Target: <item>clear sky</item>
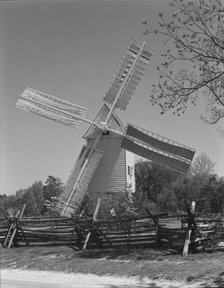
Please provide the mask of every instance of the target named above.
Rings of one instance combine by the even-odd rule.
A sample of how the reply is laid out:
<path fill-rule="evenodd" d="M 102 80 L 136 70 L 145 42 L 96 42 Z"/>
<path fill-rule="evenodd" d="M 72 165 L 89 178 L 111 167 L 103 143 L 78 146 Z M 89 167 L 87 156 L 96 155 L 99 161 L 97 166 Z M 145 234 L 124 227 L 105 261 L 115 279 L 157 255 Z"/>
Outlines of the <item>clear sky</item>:
<path fill-rule="evenodd" d="M 159 108 L 151 106 L 149 99 L 153 83 L 157 82 L 156 67 L 160 61 L 160 54 L 164 48 L 162 42 L 154 36 L 143 35 L 144 28 L 141 23 L 142 19 L 149 19 L 154 27 L 159 19 L 157 15 L 159 11 L 168 11 L 168 1 L 143 1 L 139 0 L 131 1 L 119 1 L 113 0 L 93 1 L 48 1 L 0 2 L 0 85 L 1 107 L 1 193 L 11 194 L 22 188 L 26 188 L 38 180 L 45 182 L 49 175 L 61 178 L 64 183 L 84 142 L 82 137 L 89 125 L 83 124 L 76 130 L 15 108 L 18 97 L 27 86 L 70 101 L 88 108 L 86 118 L 93 119 L 103 104 L 102 100 L 126 49 L 131 39 L 146 40 L 151 47 L 155 49 L 155 53 L 149 66 L 126 112 L 122 113 L 118 111 L 118 115 L 124 123 L 130 122 L 148 130 L 158 133 L 196 149 L 198 154 L 204 152 L 216 163 L 216 171 L 220 176 L 224 176 L 224 141 L 219 135 L 215 126 L 210 126 L 199 119 L 204 108 L 203 101 L 196 107 L 189 106 L 187 113 L 181 117 L 173 116 L 171 112 L 161 116 Z"/>

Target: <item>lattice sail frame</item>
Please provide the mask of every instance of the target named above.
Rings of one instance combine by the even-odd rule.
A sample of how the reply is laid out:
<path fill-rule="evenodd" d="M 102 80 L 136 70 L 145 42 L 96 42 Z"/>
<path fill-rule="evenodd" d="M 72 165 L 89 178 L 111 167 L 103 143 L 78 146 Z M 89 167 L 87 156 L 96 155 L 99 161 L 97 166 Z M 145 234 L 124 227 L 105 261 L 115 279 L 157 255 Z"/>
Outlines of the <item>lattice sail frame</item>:
<path fill-rule="evenodd" d="M 31 112 L 38 115 L 49 119 L 73 128 L 77 128 L 84 117 L 87 111 L 87 109 L 83 107 L 70 102 L 36 90 L 30 88 L 26 88 L 22 95 L 20 97 L 16 104 L 16 107 L 26 111 Z"/>
<path fill-rule="evenodd" d="M 98 149 L 94 149 L 92 153 L 92 147 L 84 146 L 82 149 L 80 154 L 72 170 L 66 183 L 66 189 L 61 198 L 62 205 L 60 213 L 62 215 L 70 217 L 71 214 L 76 213 L 85 195 L 88 188 L 88 184 L 89 184 L 101 159 L 103 152 Z"/>
<path fill-rule="evenodd" d="M 114 79 L 109 88 L 108 91 L 103 99 L 107 104 L 113 104 L 118 94 L 120 93 L 119 98 L 116 103 L 115 108 L 122 110 L 120 111 L 125 111 L 136 89 L 146 70 L 151 58 L 153 54 L 152 50 L 149 46 L 144 43 L 143 44 L 135 40 L 132 40 L 127 50 L 124 55 L 123 59 L 115 75 Z"/>

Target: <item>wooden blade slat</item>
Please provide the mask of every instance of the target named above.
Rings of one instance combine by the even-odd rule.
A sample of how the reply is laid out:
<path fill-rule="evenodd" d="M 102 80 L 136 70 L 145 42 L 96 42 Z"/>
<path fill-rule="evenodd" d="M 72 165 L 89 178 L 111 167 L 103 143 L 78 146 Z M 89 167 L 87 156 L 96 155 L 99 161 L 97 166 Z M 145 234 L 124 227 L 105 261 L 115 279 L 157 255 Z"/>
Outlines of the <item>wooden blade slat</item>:
<path fill-rule="evenodd" d="M 187 173 L 190 166 L 190 163 L 185 162 L 181 160 L 165 154 L 165 153 L 151 150 L 151 149 L 144 147 L 139 143 L 135 143 L 135 142 L 129 139 L 124 137 L 121 143 L 121 147 L 130 151 L 140 156 L 157 163 L 163 166 L 167 167 L 171 169 L 179 172 L 185 174 Z"/>
<path fill-rule="evenodd" d="M 59 113 L 52 108 L 50 108 L 42 107 L 41 104 L 31 103 L 25 100 L 21 99 L 19 99 L 16 104 L 16 107 L 23 110 L 33 113 L 44 118 L 46 118 L 64 125 L 68 126 L 72 128 L 77 128 L 80 122 L 80 120 L 72 119 L 72 117 L 68 117 L 63 113 Z"/>
<path fill-rule="evenodd" d="M 170 153 L 182 157 L 191 161 L 193 159 L 195 152 L 193 149 L 178 143 L 165 137 L 163 137 L 159 135 L 145 130 L 143 131 L 142 129 L 135 126 L 129 124 L 126 130 L 126 134 L 135 138 L 147 144 L 156 149 L 158 149 L 164 152 Z"/>
<path fill-rule="evenodd" d="M 24 99 L 37 102 L 44 105 L 49 105 L 49 106 L 61 109 L 61 110 L 73 113 L 77 115 L 84 116 L 87 111 L 87 109 L 86 108 L 73 103 L 56 97 L 30 88 L 26 88 L 23 93 L 20 97 Z"/>
<path fill-rule="evenodd" d="M 80 167 L 79 173 L 77 178 L 74 184 L 72 189 L 69 194 L 65 190 L 65 197 L 62 196 L 63 202 L 67 202 L 62 212 L 64 216 L 70 216 L 70 214 L 76 213 L 77 210 L 82 202 L 83 199 L 88 188 L 88 185 L 92 178 L 103 154 L 103 152 L 97 149 L 95 149 L 91 156 L 86 157 L 86 154 L 83 160 L 86 161 L 87 165 L 83 164 L 83 167 Z"/>
<path fill-rule="evenodd" d="M 31 112 L 40 116 L 54 121 L 63 124 L 72 128 L 77 128 L 81 121 L 85 121 L 84 116 L 87 110 L 86 108 L 80 106 L 70 102 L 55 97 L 38 91 L 30 88 L 26 88 L 22 95 L 20 97 L 16 104 L 16 107 L 26 111 Z"/>
<path fill-rule="evenodd" d="M 135 90 L 145 71 L 152 55 L 153 54 L 151 48 L 145 44 L 142 49 L 142 43 L 132 40 L 125 54 L 113 81 L 104 98 L 104 101 L 109 104 L 113 104 L 117 96 L 121 93 L 116 103 L 115 107 L 123 111 L 125 110 L 130 100 L 133 95 Z"/>

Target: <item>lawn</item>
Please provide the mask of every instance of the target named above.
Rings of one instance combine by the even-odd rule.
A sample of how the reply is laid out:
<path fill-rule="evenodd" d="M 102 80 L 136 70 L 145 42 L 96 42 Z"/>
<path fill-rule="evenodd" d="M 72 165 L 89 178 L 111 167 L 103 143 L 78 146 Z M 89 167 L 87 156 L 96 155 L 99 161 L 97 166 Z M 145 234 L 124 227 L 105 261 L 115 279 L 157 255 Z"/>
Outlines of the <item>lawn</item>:
<path fill-rule="evenodd" d="M 200 287 L 224 287 L 224 252 L 220 251 L 211 253 L 191 254 L 186 258 L 172 250 L 138 249 L 127 250 L 129 249 L 111 250 L 87 250 L 77 252 L 66 246 L 33 247 L 25 247 L 6 249 L 0 248 L 1 258 L 1 267 L 4 268 L 53 271 L 59 271 L 69 273 L 89 273 L 99 275 L 130 276 L 139 276 L 140 278 L 147 277 L 154 280 L 163 279 L 175 281 L 183 281 L 187 283 L 192 283 L 198 281 L 202 282 Z"/>

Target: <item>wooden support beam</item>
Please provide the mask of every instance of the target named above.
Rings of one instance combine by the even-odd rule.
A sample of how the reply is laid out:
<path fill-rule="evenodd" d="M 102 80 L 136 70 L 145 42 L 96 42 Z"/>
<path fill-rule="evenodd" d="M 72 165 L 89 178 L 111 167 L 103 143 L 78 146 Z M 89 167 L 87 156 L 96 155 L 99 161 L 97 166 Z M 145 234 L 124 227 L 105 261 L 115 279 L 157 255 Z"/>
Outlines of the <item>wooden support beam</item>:
<path fill-rule="evenodd" d="M 183 252 L 183 256 L 187 256 L 189 251 L 189 247 L 191 240 L 190 242 L 191 234 L 192 230 L 190 229 L 189 228 L 186 232 L 185 244 L 184 245 Z"/>
<path fill-rule="evenodd" d="M 195 203 L 193 209 L 191 210 L 189 206 L 185 200 L 185 204 L 188 215 L 188 228 L 186 232 L 185 244 L 184 245 L 183 252 L 183 256 L 187 256 L 189 252 L 189 248 L 191 241 L 192 232 L 195 233 L 197 226 L 193 212 L 194 212 L 195 208 Z"/>
<path fill-rule="evenodd" d="M 95 208 L 95 210 L 93 216 L 93 220 L 91 221 L 92 223 L 90 223 L 90 226 L 92 226 L 92 224 L 97 221 L 97 216 L 99 209 L 101 201 L 101 200 L 102 199 L 98 198 L 97 204 Z M 94 227 L 90 227 L 90 230 L 87 235 L 82 249 L 85 250 L 87 246 L 89 239 L 91 235 L 92 230 L 93 232 L 93 228 Z"/>
<path fill-rule="evenodd" d="M 158 247 L 160 243 L 160 230 L 159 219 L 157 218 L 162 217 L 163 217 L 167 215 L 167 213 L 159 214 L 155 215 L 154 216 L 146 206 L 145 209 L 149 215 L 152 220 L 153 220 L 155 227 L 155 248 L 159 248 Z"/>
<path fill-rule="evenodd" d="M 22 208 L 21 212 L 19 216 L 19 220 L 21 220 L 23 216 L 26 206 L 26 204 L 24 204 Z"/>
<path fill-rule="evenodd" d="M 4 209 L 1 207 L 1 210 L 6 219 L 9 221 L 10 219 Z"/>

